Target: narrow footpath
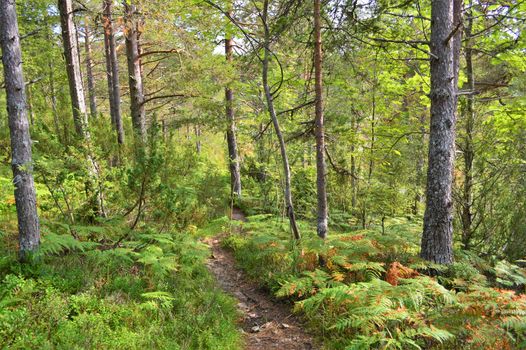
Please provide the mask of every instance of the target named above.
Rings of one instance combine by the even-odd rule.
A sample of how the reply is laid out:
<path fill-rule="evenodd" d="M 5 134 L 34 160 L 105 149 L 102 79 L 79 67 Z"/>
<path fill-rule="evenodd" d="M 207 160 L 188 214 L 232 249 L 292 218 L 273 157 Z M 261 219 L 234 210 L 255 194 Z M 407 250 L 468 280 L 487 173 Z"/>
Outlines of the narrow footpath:
<path fill-rule="evenodd" d="M 311 336 L 306 333 L 298 319 L 292 314 L 290 306 L 286 304 L 273 299 L 266 293 L 259 288 L 257 284 L 247 278 L 242 270 L 236 268 L 235 260 L 231 252 L 221 247 L 219 236 L 204 241 L 210 246 L 212 254 L 207 263 L 209 269 L 214 276 L 219 286 L 226 292 L 239 300 L 237 305 L 242 315 L 240 325 L 245 335 L 246 350 L 303 350 L 320 349 L 315 344 Z M 241 212 L 235 211 L 232 216 L 235 220 L 245 221 L 245 217 Z"/>

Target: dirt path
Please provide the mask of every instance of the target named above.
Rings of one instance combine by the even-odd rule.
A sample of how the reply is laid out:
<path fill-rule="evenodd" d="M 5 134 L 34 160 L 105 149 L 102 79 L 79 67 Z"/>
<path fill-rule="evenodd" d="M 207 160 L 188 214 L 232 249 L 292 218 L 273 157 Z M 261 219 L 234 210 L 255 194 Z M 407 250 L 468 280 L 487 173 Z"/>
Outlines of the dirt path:
<path fill-rule="evenodd" d="M 238 300 L 238 308 L 243 316 L 240 324 L 246 336 L 246 350 L 265 350 L 269 349 L 290 350 L 304 350 L 317 349 L 311 336 L 304 332 L 298 320 L 291 313 L 290 306 L 274 300 L 266 293 L 260 290 L 256 284 L 248 279 L 242 271 L 235 267 L 235 260 L 231 253 L 220 246 L 220 238 L 211 238 L 204 241 L 211 246 L 212 254 L 207 264 L 221 288 Z M 244 215 L 236 212 L 236 219 L 244 221 Z"/>

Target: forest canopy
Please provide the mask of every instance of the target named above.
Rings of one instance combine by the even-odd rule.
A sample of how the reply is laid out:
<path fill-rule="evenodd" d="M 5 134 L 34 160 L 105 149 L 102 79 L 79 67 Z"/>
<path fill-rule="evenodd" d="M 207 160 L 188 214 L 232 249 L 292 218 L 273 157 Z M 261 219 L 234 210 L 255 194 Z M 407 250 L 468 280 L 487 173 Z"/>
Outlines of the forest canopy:
<path fill-rule="evenodd" d="M 5 348 L 198 349 L 525 349 L 526 343 L 526 3 L 521 0 L 439 0 L 425 1 L 357 0 L 0 0 L 1 87 L 0 94 L 0 342 Z"/>

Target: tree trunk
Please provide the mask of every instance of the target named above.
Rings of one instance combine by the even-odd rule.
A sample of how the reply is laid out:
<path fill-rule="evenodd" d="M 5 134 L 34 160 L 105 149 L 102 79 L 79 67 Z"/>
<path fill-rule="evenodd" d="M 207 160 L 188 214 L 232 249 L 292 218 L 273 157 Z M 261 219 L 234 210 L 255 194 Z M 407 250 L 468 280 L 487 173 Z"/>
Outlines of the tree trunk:
<path fill-rule="evenodd" d="M 471 38 L 473 22 L 471 9 L 468 14 L 468 20 L 465 29 L 465 33 L 466 39 L 464 52 L 466 64 L 465 72 L 467 79 L 465 84 L 470 93 L 467 97 L 466 106 L 462 109 L 465 126 L 465 136 L 463 150 L 464 172 L 464 180 L 462 192 L 462 210 L 461 214 L 462 228 L 462 242 L 465 249 L 469 249 L 473 233 L 473 164 L 475 155 L 473 141 L 473 130 L 475 119 L 475 112 L 474 107 L 475 97 L 474 93 L 475 89 L 475 83 L 473 69 L 473 61 L 472 56 L 473 52 L 472 45 L 472 38 Z"/>
<path fill-rule="evenodd" d="M 67 67 L 67 73 L 68 77 L 75 129 L 78 136 L 84 138 L 87 134 L 87 114 L 84 93 L 82 83 L 80 67 L 79 54 L 77 43 L 77 35 L 75 25 L 73 19 L 73 8 L 71 0 L 59 0 L 58 4 L 60 15 L 65 58 Z"/>
<path fill-rule="evenodd" d="M 376 116 L 376 97 L 378 80 L 377 69 L 378 62 L 377 61 L 377 54 L 376 54 L 373 71 L 374 81 L 373 79 L 372 94 L 372 103 L 370 131 L 370 135 L 369 158 L 367 174 L 367 181 L 366 186 L 365 197 L 369 197 L 372 179 L 372 178 L 375 167 L 375 162 L 374 155 L 375 157 L 376 137 L 376 125 L 377 121 Z M 365 229 L 367 228 L 367 217 L 368 219 L 367 210 L 367 198 L 365 198 L 362 202 L 361 214 L 362 228 Z"/>
<path fill-rule="evenodd" d="M 98 179 L 98 165 L 91 151 L 90 145 L 91 141 L 90 135 L 88 127 L 87 112 L 81 76 L 79 53 L 77 42 L 77 34 L 75 25 L 73 19 L 73 8 L 71 0 L 59 0 L 58 4 L 60 15 L 65 58 L 67 66 L 67 72 L 74 122 L 77 135 L 86 151 L 87 165 L 89 174 L 86 183 L 86 189 L 87 195 L 93 209 L 93 214 L 104 216 L 103 195 L 100 185 L 96 186 L 92 180 Z"/>
<path fill-rule="evenodd" d="M 356 163 L 356 158 L 355 154 L 356 148 L 355 146 L 357 138 L 358 130 L 358 121 L 354 112 L 351 117 L 351 127 L 353 134 L 352 142 L 350 151 L 351 151 L 351 200 L 352 211 L 353 215 L 356 211 L 357 207 L 358 178 L 358 173 Z"/>
<path fill-rule="evenodd" d="M 87 16 L 85 19 L 85 41 L 84 39 L 86 58 L 86 64 L 87 84 L 89 100 L 90 114 L 92 118 L 96 118 L 97 114 L 97 110 L 95 88 L 94 79 L 92 70 L 93 66 L 92 54 L 91 39 L 91 31 L 89 25 L 89 20 Z"/>
<path fill-rule="evenodd" d="M 110 112 L 112 124 L 117 132 L 117 140 L 119 144 L 124 144 L 124 130 L 122 120 L 120 103 L 121 103 L 120 93 L 119 72 L 117 52 L 111 14 L 112 8 L 112 0 L 104 0 L 103 5 L 103 11 L 102 22 L 104 30 L 104 43 L 105 51 L 106 71 L 108 86 L 108 91 L 110 107 Z"/>
<path fill-rule="evenodd" d="M 267 22 L 268 8 L 268 0 L 264 0 L 262 19 L 265 34 L 264 41 L 264 55 L 262 63 L 262 78 L 268 110 L 271 117 L 272 121 L 280 147 L 280 151 L 282 159 L 283 165 L 285 185 L 284 193 L 287 216 L 288 216 L 293 235 L 296 240 L 301 238 L 297 225 L 295 215 L 292 199 L 291 188 L 291 175 L 284 137 L 283 137 L 274 107 L 273 100 L 273 96 L 268 83 L 268 74 L 270 54 L 270 33 Z"/>
<path fill-rule="evenodd" d="M 431 87 L 430 95 L 431 103 L 431 115 L 429 145 L 426 197 L 426 208 L 424 218 L 424 227 L 421 245 L 421 257 L 432 262 L 442 264 L 449 264 L 453 262 L 453 246 L 452 187 L 455 147 L 455 136 L 458 66 L 458 56 L 456 52 L 459 46 L 456 41 L 460 39 L 458 34 L 452 34 L 458 24 L 454 22 L 458 15 L 454 13 L 457 7 L 451 0 L 436 0 L 432 2 L 431 17 L 431 33 L 430 50 L 432 54 L 430 59 Z"/>
<path fill-rule="evenodd" d="M 38 250 L 40 242 L 40 229 L 36 203 L 36 195 L 32 171 L 32 154 L 26 103 L 25 86 L 23 75 L 20 42 L 15 4 L 15 0 L 1 0 L 0 5 L 0 37 L 7 103 L 12 154 L 12 164 L 14 191 L 18 222 L 19 238 L 19 257 L 22 262 L 29 259 L 31 254 Z"/>
<path fill-rule="evenodd" d="M 241 196 L 241 183 L 240 166 L 237 143 L 235 129 L 235 120 L 233 104 L 233 91 L 228 85 L 225 89 L 226 110 L 227 124 L 226 138 L 227 138 L 229 161 L 229 166 L 231 178 L 231 195 L 240 198 Z M 231 37 L 227 37 L 225 40 L 225 53 L 227 62 L 231 64 L 232 60 L 233 42 Z"/>
<path fill-rule="evenodd" d="M 59 142 L 63 142 L 62 139 L 58 112 L 57 105 L 54 76 L 54 69 L 51 59 L 48 63 L 49 73 L 49 83 L 50 93 L 51 105 L 53 114 L 53 118 L 55 129 Z M 64 140 L 66 139 L 66 135 L 64 135 Z"/>
<path fill-rule="evenodd" d="M 125 35 L 129 82 L 130 96 L 130 103 L 132 122 L 135 132 L 144 143 L 146 136 L 146 121 L 144 103 L 144 97 L 142 77 L 139 57 L 138 34 L 138 25 L 135 19 L 136 7 L 131 3 L 124 1 L 123 3 L 125 8 L 126 26 Z"/>
<path fill-rule="evenodd" d="M 425 134 L 425 115 L 422 113 L 419 118 L 420 128 L 420 133 L 418 138 L 417 151 L 416 169 L 415 194 L 414 202 L 412 210 L 414 215 L 418 215 L 423 200 L 423 196 L 422 189 L 424 177 L 425 157 L 425 141 L 426 143 Z"/>
<path fill-rule="evenodd" d="M 322 48 L 321 25 L 321 0 L 314 0 L 314 58 L 315 80 L 315 126 L 316 148 L 317 189 L 317 233 L 320 238 L 326 239 L 328 231 L 328 212 L 326 186 L 326 176 L 327 170 L 325 156 L 324 117 L 323 113 L 322 68 Z"/>
<path fill-rule="evenodd" d="M 195 140 L 196 152 L 198 155 L 201 154 L 201 131 L 200 126 L 199 124 L 195 124 L 194 127 Z"/>

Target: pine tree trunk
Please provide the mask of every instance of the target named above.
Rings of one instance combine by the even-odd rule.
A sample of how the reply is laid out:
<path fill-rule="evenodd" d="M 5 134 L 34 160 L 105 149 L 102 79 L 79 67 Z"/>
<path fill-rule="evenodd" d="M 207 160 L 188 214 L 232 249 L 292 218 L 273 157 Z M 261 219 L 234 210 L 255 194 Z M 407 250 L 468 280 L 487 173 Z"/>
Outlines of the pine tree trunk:
<path fill-rule="evenodd" d="M 289 162 L 286 150 L 286 146 L 285 142 L 274 107 L 273 96 L 268 83 L 268 74 L 270 54 L 270 34 L 267 21 L 268 9 L 268 0 L 264 0 L 262 19 L 265 34 L 264 41 L 264 55 L 262 65 L 262 78 L 267 106 L 278 140 L 283 164 L 285 187 L 284 192 L 286 211 L 290 224 L 294 238 L 298 240 L 301 238 L 299 230 L 297 226 L 293 204 L 291 190 L 291 175 Z"/>
<path fill-rule="evenodd" d="M 87 133 L 87 113 L 80 67 L 79 52 L 77 42 L 77 34 L 75 25 L 73 19 L 73 11 L 72 0 L 59 0 L 58 5 L 60 13 L 65 60 L 66 60 L 68 78 L 75 129 L 78 136 L 85 139 Z"/>
<path fill-rule="evenodd" d="M 96 100 L 95 87 L 93 73 L 93 61 L 92 56 L 91 37 L 91 31 L 89 25 L 89 20 L 87 16 L 85 19 L 85 38 L 84 42 L 85 46 L 86 62 L 86 66 L 87 84 L 89 100 L 90 114 L 92 118 L 97 118 L 97 107 Z"/>
<path fill-rule="evenodd" d="M 351 129 L 353 133 L 352 142 L 350 152 L 351 150 L 351 170 L 350 168 L 351 176 L 351 200 L 352 212 L 355 213 L 357 206 L 357 201 L 358 179 L 358 175 L 357 171 L 355 151 L 356 149 L 355 145 L 357 138 L 358 128 L 358 124 L 356 119 L 356 115 L 353 113 L 351 117 Z"/>
<path fill-rule="evenodd" d="M 424 177 L 425 157 L 425 144 L 426 140 L 425 136 L 426 132 L 425 127 L 425 115 L 423 114 L 419 116 L 420 129 L 420 133 L 418 138 L 416 168 L 415 195 L 413 207 L 413 214 L 416 215 L 419 213 L 422 203 L 423 199 L 423 195 L 422 190 Z"/>
<path fill-rule="evenodd" d="M 32 154 L 26 105 L 25 86 L 22 68 L 22 60 L 17 18 L 14 0 L 1 0 L 0 5 L 0 41 L 2 49 L 2 58 L 5 82 L 12 154 L 12 164 L 14 191 L 18 222 L 19 238 L 19 257 L 22 262 L 29 259 L 31 254 L 38 250 L 40 242 L 40 229 L 36 203 L 36 195 L 32 171 Z"/>
<path fill-rule="evenodd" d="M 431 17 L 431 33 L 430 50 L 432 55 L 430 60 L 431 84 L 430 98 L 431 102 L 431 115 L 429 145 L 426 197 L 426 208 L 424 218 L 424 228 L 421 245 L 421 255 L 424 259 L 441 264 L 449 264 L 453 262 L 453 246 L 452 187 L 455 150 L 455 135 L 458 68 L 458 55 L 455 51 L 460 47 L 456 41 L 460 39 L 458 34 L 452 34 L 457 25 L 454 19 L 460 16 L 454 13 L 458 6 L 449 0 L 436 0 L 432 2 Z"/>
<path fill-rule="evenodd" d="M 473 141 L 473 131 L 475 120 L 475 112 L 474 107 L 475 97 L 474 93 L 475 89 L 475 84 L 473 68 L 472 28 L 473 24 L 472 11 L 469 10 L 467 24 L 465 28 L 465 33 L 466 39 L 464 53 L 466 64 L 465 73 L 467 80 L 464 86 L 471 92 L 467 97 L 466 106 L 462 109 L 465 126 L 465 136 L 463 148 L 464 174 L 464 179 L 462 193 L 462 209 L 461 213 L 462 229 L 462 242 L 465 249 L 469 249 L 473 233 L 473 167 L 475 155 Z"/>
<path fill-rule="evenodd" d="M 121 101 L 120 92 L 119 73 L 118 60 L 113 26 L 112 21 L 112 0 L 104 0 L 103 5 L 103 11 L 102 22 L 104 30 L 104 43 L 105 51 L 106 71 L 108 86 L 108 91 L 110 107 L 110 112 L 112 124 L 117 132 L 117 142 L 120 144 L 124 144 L 124 138 L 125 138 L 121 112 Z"/>
<path fill-rule="evenodd" d="M 194 127 L 195 140 L 196 152 L 198 155 L 201 154 L 201 129 L 199 124 L 195 124 Z"/>
<path fill-rule="evenodd" d="M 233 104 L 233 92 L 231 88 L 226 86 L 225 91 L 227 126 L 226 137 L 227 138 L 229 161 L 229 166 L 231 178 L 231 195 L 240 198 L 241 196 L 241 183 L 240 166 L 237 143 L 235 129 L 235 120 Z M 225 39 L 225 53 L 227 62 L 231 65 L 232 59 L 232 51 L 233 43 L 232 38 L 229 37 Z"/>
<path fill-rule="evenodd" d="M 65 58 L 67 67 L 67 72 L 73 115 L 77 136 L 85 149 L 88 171 L 89 175 L 86 181 L 86 190 L 93 212 L 93 216 L 100 215 L 105 216 L 103 202 L 103 194 L 100 185 L 95 185 L 94 179 L 98 179 L 98 165 L 91 151 L 91 139 L 88 127 L 87 111 L 85 102 L 80 65 L 79 53 L 77 39 L 77 33 L 73 18 L 73 11 L 72 0 L 59 0 L 58 4 L 60 15 Z"/>
<path fill-rule="evenodd" d="M 50 93 L 51 105 L 53 114 L 53 118 L 55 129 L 59 142 L 63 142 L 62 139 L 62 133 L 60 127 L 59 117 L 58 113 L 55 86 L 54 73 L 54 69 L 51 59 L 48 63 L 49 73 L 49 83 Z M 64 141 L 66 137 L 64 134 Z"/>
<path fill-rule="evenodd" d="M 125 35 L 129 82 L 130 94 L 130 103 L 132 122 L 135 132 L 142 141 L 145 141 L 146 135 L 146 120 L 144 104 L 144 96 L 141 69 L 139 57 L 138 28 L 137 21 L 135 20 L 136 6 L 125 1 L 123 3 L 125 8 L 126 26 Z"/>
<path fill-rule="evenodd" d="M 315 106 L 315 126 L 316 148 L 317 189 L 317 233 L 320 238 L 326 239 L 328 231 L 328 212 L 326 186 L 326 176 L 327 170 L 325 156 L 325 146 L 324 123 L 323 106 L 322 75 L 322 48 L 321 25 L 321 13 L 320 15 L 321 0 L 314 0 L 314 45 L 315 92 L 316 97 Z"/>

